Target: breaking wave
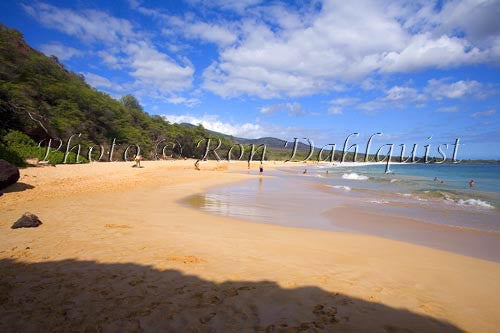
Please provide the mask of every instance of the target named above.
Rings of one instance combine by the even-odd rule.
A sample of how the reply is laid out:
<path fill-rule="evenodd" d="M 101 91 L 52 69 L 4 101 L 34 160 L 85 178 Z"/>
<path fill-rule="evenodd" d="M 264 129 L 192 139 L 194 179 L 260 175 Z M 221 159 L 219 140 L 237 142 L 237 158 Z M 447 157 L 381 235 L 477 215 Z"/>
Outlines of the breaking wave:
<path fill-rule="evenodd" d="M 397 193 L 406 197 L 411 197 L 415 199 L 420 201 L 437 200 L 441 200 L 449 203 L 458 205 L 463 207 L 467 207 L 486 208 L 491 209 L 496 208 L 492 204 L 484 200 L 477 198 L 472 198 L 468 197 L 462 193 L 452 191 L 434 190 L 427 190 L 423 191 L 418 191 L 412 194 L 407 194 Z"/>
<path fill-rule="evenodd" d="M 350 191 L 351 189 L 352 188 L 348 186 L 336 185 L 330 185 L 328 186 L 336 189 L 342 189 L 346 191 Z"/>
<path fill-rule="evenodd" d="M 355 180 L 367 180 L 368 178 L 367 176 L 356 174 L 358 173 L 345 173 L 347 174 L 343 174 L 342 178 L 344 179 Z"/>
<path fill-rule="evenodd" d="M 465 206 L 473 206 L 491 209 L 495 207 L 494 206 L 485 201 L 478 199 L 470 199 L 462 200 L 464 199 L 460 199 L 456 202 L 458 205 Z"/>

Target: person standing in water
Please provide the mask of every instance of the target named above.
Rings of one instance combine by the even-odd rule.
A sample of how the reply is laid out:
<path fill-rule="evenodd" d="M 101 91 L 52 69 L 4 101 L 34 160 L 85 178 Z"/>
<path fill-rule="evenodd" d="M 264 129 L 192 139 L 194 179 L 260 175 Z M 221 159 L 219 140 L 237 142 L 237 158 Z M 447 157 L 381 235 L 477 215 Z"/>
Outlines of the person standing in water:
<path fill-rule="evenodd" d="M 474 180 L 471 180 L 469 183 L 469 187 L 471 188 L 475 186 L 475 184 Z"/>
<path fill-rule="evenodd" d="M 261 164 L 259 168 L 259 171 L 262 175 L 263 171 L 263 165 Z"/>

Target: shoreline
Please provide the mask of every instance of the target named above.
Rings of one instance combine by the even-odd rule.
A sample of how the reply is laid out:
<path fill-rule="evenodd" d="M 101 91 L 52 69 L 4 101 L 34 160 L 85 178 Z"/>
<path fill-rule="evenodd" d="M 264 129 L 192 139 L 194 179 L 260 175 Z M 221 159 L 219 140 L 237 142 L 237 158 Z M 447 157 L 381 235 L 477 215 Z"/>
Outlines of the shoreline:
<path fill-rule="evenodd" d="M 387 204 L 381 205 L 370 197 L 360 196 L 354 191 L 331 190 L 330 185 L 315 181 L 310 175 L 291 175 L 288 170 L 274 170 L 271 174 L 273 179 L 251 179 L 214 187 L 203 193 L 195 194 L 179 202 L 191 208 L 199 209 L 209 214 L 243 220 L 253 223 L 335 232 L 342 232 L 379 237 L 437 249 L 500 263 L 500 231 L 488 230 L 452 224 L 448 221 L 438 222 L 426 219 L 429 214 L 439 216 L 444 220 L 453 218 L 449 211 L 450 207 L 436 207 L 424 216 L 416 216 L 414 213 L 430 207 L 413 206 L 408 203 L 391 206 Z M 409 215 L 410 210 L 415 212 Z M 396 211 L 389 210 L 394 207 Z"/>
<path fill-rule="evenodd" d="M 190 160 L 170 162 L 144 162 L 145 169 L 130 168 L 130 163 L 110 165 L 101 170 L 76 166 L 33 168 L 23 169 L 21 182 L 35 187 L 4 194 L 0 199 L 0 259 L 7 273 L 2 282 L 16 285 L 15 273 L 24 270 L 19 264 L 35 267 L 51 263 L 65 266 L 67 261 L 144 265 L 160 271 L 172 269 L 216 283 L 227 281 L 273 281 L 282 288 L 291 289 L 312 286 L 331 293 L 337 293 L 370 303 L 336 304 L 337 311 L 349 317 L 349 322 L 338 317 L 340 327 L 350 330 L 383 327 L 391 321 L 376 304 L 383 304 L 393 309 L 404 308 L 420 317 L 401 321 L 398 327 L 424 327 L 429 331 L 457 331 L 437 325 L 419 316 L 430 316 L 465 330 L 483 332 L 494 331 L 500 324 L 494 313 L 500 302 L 494 295 L 500 295 L 500 264 L 410 244 L 369 236 L 261 224 L 212 215 L 183 206 L 177 201 L 190 195 L 206 191 L 209 187 L 254 178 L 256 162 L 251 174 L 246 174 L 246 162 L 238 162 L 227 166 L 210 162 L 202 162 L 202 171 L 195 171 Z M 10 230 L 10 224 L 26 210 L 39 215 L 44 224 L 36 229 Z M 282 315 L 292 320 L 310 316 L 311 309 L 291 308 Z M 57 303 L 39 293 L 29 292 L 38 305 L 58 307 Z M 105 291 L 112 287 L 112 281 L 93 280 L 95 284 L 86 287 Z M 194 314 L 197 302 L 185 300 L 183 310 Z M 30 322 L 42 322 L 44 313 L 34 309 Z M 29 304 L 24 301 L 19 304 L 8 302 L 14 312 Z M 9 313 L 7 325 L 20 317 Z M 150 319 L 144 315 L 134 315 L 141 323 Z M 50 274 L 50 267 L 43 266 L 38 273 Z M 107 315 L 114 318 L 119 310 L 109 309 Z M 40 281 L 28 280 L 27 286 L 35 287 Z M 259 311 L 265 311 L 266 305 L 256 304 Z M 267 162 L 265 170 L 279 165 Z M 260 321 L 266 323 L 271 319 L 260 316 Z M 244 298 L 233 306 L 244 306 Z M 228 315 L 231 309 L 217 308 Z M 76 296 L 64 291 L 69 300 Z M 85 274 L 88 268 L 76 267 Z M 258 292 L 267 293 L 257 285 Z M 122 287 L 124 294 L 132 292 Z M 363 307 L 373 311 L 362 312 Z M 181 286 L 183 281 L 172 283 Z M 151 297 L 145 291 L 143 297 Z M 62 186 L 64 191 L 55 191 Z"/>

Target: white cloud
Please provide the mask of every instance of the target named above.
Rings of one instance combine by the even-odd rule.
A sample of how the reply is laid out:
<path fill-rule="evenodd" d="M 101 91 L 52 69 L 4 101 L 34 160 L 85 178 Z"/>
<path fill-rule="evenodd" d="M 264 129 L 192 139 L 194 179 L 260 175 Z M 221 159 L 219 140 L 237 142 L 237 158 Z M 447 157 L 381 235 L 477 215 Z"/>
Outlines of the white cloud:
<path fill-rule="evenodd" d="M 146 42 L 140 41 L 139 42 L 131 43 L 124 48 L 124 51 L 131 56 L 131 66 L 133 70 L 130 74 L 137 79 L 136 84 L 150 88 L 154 87 L 160 92 L 166 93 L 175 91 L 184 90 L 191 87 L 193 77 L 194 69 L 191 63 L 187 59 L 183 66 L 176 63 L 167 55 L 158 51 Z"/>
<path fill-rule="evenodd" d="M 195 7 L 199 7 L 200 5 L 213 8 L 231 11 L 233 11 L 238 13 L 242 13 L 250 7 L 256 6 L 263 2 L 263 0 L 240 0 L 236 1 L 232 0 L 186 0 L 190 3 Z"/>
<path fill-rule="evenodd" d="M 168 121 L 174 123 L 189 123 L 195 125 L 201 124 L 204 128 L 221 133 L 238 137 L 251 138 L 257 138 L 265 136 L 267 134 L 262 126 L 258 124 L 247 123 L 237 124 L 221 121 L 217 115 L 205 115 L 200 117 L 185 115 L 163 115 L 162 117 Z"/>
<path fill-rule="evenodd" d="M 90 73 L 82 73 L 84 76 L 87 83 L 94 87 L 108 88 L 112 88 L 113 90 L 117 91 L 121 90 L 121 86 L 113 84 L 111 81 L 106 78 L 96 74 Z"/>
<path fill-rule="evenodd" d="M 235 1 L 217 0 L 213 1 L 189 0 L 196 11 L 176 16 L 156 9 L 147 8 L 139 1 L 129 1 L 133 9 L 160 22 L 164 39 L 160 46 L 151 34 L 143 31 L 128 20 L 114 17 L 104 12 L 93 10 L 74 11 L 42 3 L 22 5 L 25 11 L 37 19 L 44 25 L 80 39 L 91 46 L 98 44 L 101 49 L 96 53 L 109 68 L 127 71 L 135 81 L 130 87 L 155 97 L 178 101 L 179 94 L 193 88 L 195 69 L 189 59 L 162 52 L 164 48 L 176 51 L 189 49 L 192 39 L 217 44 L 217 57 L 202 71 L 200 87 L 223 97 L 254 96 L 266 99 L 304 96 L 334 91 L 356 83 L 366 90 L 380 89 L 386 92 L 385 96 L 364 107 L 371 108 L 391 103 L 400 105 L 405 100 L 421 101 L 426 99 L 457 98 L 467 96 L 478 87 L 476 81 L 457 81 L 453 87 L 444 88 L 452 82 L 434 82 L 436 89 L 432 91 L 413 91 L 411 87 L 389 87 L 372 79 L 381 75 L 430 69 L 452 68 L 472 64 L 500 64 L 500 29 L 496 23 L 499 11 L 498 1 L 449 1 L 439 7 L 433 2 L 404 2 L 389 0 L 357 0 L 346 2 L 330 0 L 303 2 L 293 6 L 256 0 Z M 333 104 L 331 112 L 339 114 L 343 106 Z M 229 15 L 220 15 L 220 9 L 234 12 Z"/>
<path fill-rule="evenodd" d="M 343 114 L 343 109 L 346 107 L 354 106 L 358 104 L 359 100 L 358 98 L 350 97 L 341 97 L 332 100 L 328 102 L 331 106 L 328 109 L 328 114 L 333 115 L 338 115 Z"/>
<path fill-rule="evenodd" d="M 125 65 L 120 57 L 114 55 L 120 51 L 116 49 L 112 51 L 110 50 L 102 50 L 97 52 L 98 55 L 102 60 L 104 64 L 113 69 L 121 69 Z"/>
<path fill-rule="evenodd" d="M 25 11 L 46 26 L 78 38 L 88 44 L 100 48 L 97 54 L 111 69 L 125 69 L 134 80 L 129 86 L 134 89 L 132 93 L 141 93 L 146 92 L 150 97 L 163 99 L 171 97 L 176 93 L 191 89 L 194 72 L 194 67 L 188 59 L 184 58 L 177 61 L 159 50 L 149 38 L 147 34 L 136 30 L 128 20 L 116 18 L 106 13 L 95 10 L 87 10 L 75 11 L 37 2 L 32 5 L 22 5 Z"/>
<path fill-rule="evenodd" d="M 467 81 L 463 80 L 452 82 L 448 79 L 430 79 L 425 89 L 426 93 L 433 98 L 439 100 L 445 98 L 455 99 L 460 98 L 467 96 L 473 96 L 480 97 L 482 85 L 478 82 L 473 80 Z"/>
<path fill-rule="evenodd" d="M 411 104 L 418 106 L 424 106 L 426 102 L 439 100 L 467 98 L 481 98 L 487 94 L 482 84 L 477 81 L 471 80 L 465 80 L 453 81 L 447 77 L 443 79 L 432 79 L 428 81 L 426 86 L 421 89 L 405 86 L 394 86 L 384 91 L 385 95 L 366 102 L 357 103 L 354 107 L 364 110 L 375 110 L 387 108 L 403 108 Z M 437 110 L 443 112 L 451 112 L 450 109 Z"/>
<path fill-rule="evenodd" d="M 247 95 L 269 98 L 309 95 L 324 91 L 329 91 L 340 82 L 358 81 L 374 73 L 407 72 L 432 68 L 448 68 L 477 63 L 490 63 L 498 61 L 500 49 L 499 29 L 492 27 L 496 25 L 495 16 L 486 12 L 487 8 L 496 13 L 499 7 L 488 4 L 477 4 L 472 1 L 450 1 L 439 11 L 436 6 L 425 3 L 406 3 L 391 1 L 354 1 L 346 2 L 325 0 L 321 4 L 321 11 L 315 11 L 308 8 L 298 8 L 295 12 L 275 5 L 264 5 L 254 8 L 252 12 L 263 18 L 242 17 L 238 31 L 238 42 L 228 45 L 221 49 L 218 60 L 205 70 L 203 87 L 223 97 Z M 487 23 L 480 22 L 481 15 L 487 15 Z M 465 14 L 469 11 L 475 14 L 470 17 Z M 464 35 L 457 34 L 457 29 L 463 31 Z M 368 81 L 364 88 L 372 88 Z"/>
<path fill-rule="evenodd" d="M 352 105 L 358 102 L 359 100 L 358 98 L 350 97 L 340 97 L 342 98 L 337 98 L 330 101 L 329 103 L 333 105 L 343 106 L 347 106 Z"/>
<path fill-rule="evenodd" d="M 386 95 L 383 100 L 390 101 L 399 101 L 403 100 L 408 101 L 413 101 L 418 99 L 421 98 L 418 93 L 416 89 L 409 87 L 399 86 L 395 86 L 386 91 Z"/>
<path fill-rule="evenodd" d="M 169 20 L 169 23 L 176 28 L 178 32 L 183 34 L 189 38 L 196 39 L 224 46 L 233 43 L 237 40 L 237 35 L 224 25 L 194 21 L 186 21 L 176 19 L 178 20 Z M 171 34 L 171 30 L 165 29 L 162 32 L 168 35 Z"/>
<path fill-rule="evenodd" d="M 188 98 L 181 96 L 171 96 L 166 99 L 169 103 L 176 104 L 184 104 L 189 107 L 192 107 L 197 105 L 200 104 L 200 100 L 196 98 Z"/>
<path fill-rule="evenodd" d="M 496 110 L 494 109 L 490 109 L 490 110 L 482 112 L 477 112 L 472 114 L 471 116 L 474 118 L 481 118 L 493 116 L 496 114 Z"/>
<path fill-rule="evenodd" d="M 500 26 L 498 23 L 498 17 L 500 17 L 500 7 L 498 1 L 493 0 L 487 1 L 475 1 L 470 0 L 466 1 L 452 1 L 445 3 L 442 10 L 437 16 L 440 30 L 447 32 L 455 30 L 464 33 L 471 41 L 487 48 L 494 41 L 498 42 L 500 35 Z"/>
<path fill-rule="evenodd" d="M 385 88 L 385 84 L 381 81 L 376 80 L 368 77 L 362 81 L 360 85 L 361 89 L 368 91 L 373 90 L 382 90 Z"/>
<path fill-rule="evenodd" d="M 333 115 L 339 115 L 343 113 L 343 111 L 342 107 L 336 106 L 332 106 L 328 108 L 328 114 Z"/>
<path fill-rule="evenodd" d="M 49 56 L 54 55 L 60 60 L 68 60 L 73 57 L 79 57 L 83 55 L 83 52 L 77 49 L 71 47 L 65 46 L 60 43 L 56 42 L 52 42 L 50 43 L 41 45 L 40 50 L 44 53 Z"/>
<path fill-rule="evenodd" d="M 164 28 L 161 30 L 163 35 L 173 38 L 175 38 L 179 35 L 182 35 L 188 38 L 201 40 L 206 42 L 213 43 L 223 46 L 233 43 L 237 40 L 237 34 L 231 30 L 236 29 L 235 24 L 227 21 L 223 21 L 216 23 L 209 23 L 195 19 L 194 15 L 187 15 L 184 17 L 173 16 L 165 13 L 157 9 L 148 8 L 143 6 L 137 2 L 132 2 L 131 7 L 144 15 L 152 17 L 158 20 L 163 24 Z"/>
<path fill-rule="evenodd" d="M 259 111 L 261 114 L 268 115 L 274 113 L 283 111 L 287 111 L 289 115 L 303 115 L 306 113 L 303 109 L 300 103 L 296 102 L 291 103 L 291 102 L 287 103 L 284 103 L 269 105 L 261 107 Z"/>
<path fill-rule="evenodd" d="M 377 98 L 370 101 L 359 103 L 353 107 L 356 108 L 369 111 L 386 109 L 391 108 L 401 109 L 410 104 L 418 102 L 419 103 L 426 100 L 426 96 L 414 88 L 406 86 L 394 86 L 390 88 L 385 90 L 385 95 Z"/>
<path fill-rule="evenodd" d="M 435 110 L 438 112 L 449 113 L 451 113 L 458 112 L 459 110 L 457 106 L 449 106 L 447 107 L 441 107 Z"/>
<path fill-rule="evenodd" d="M 133 30 L 131 23 L 123 19 L 119 19 L 102 12 L 94 10 L 85 10 L 77 12 L 67 9 L 62 9 L 45 3 L 37 2 L 32 5 L 22 4 L 22 6 L 26 12 L 35 18 L 47 27 L 54 28 L 67 34 L 77 37 L 82 40 L 88 42 L 93 42 L 98 41 L 112 43 L 119 42 L 123 36 L 127 36 L 132 37 L 136 35 Z"/>
<path fill-rule="evenodd" d="M 216 115 L 205 115 L 201 116 L 183 115 L 174 115 L 169 114 L 161 116 L 173 123 L 189 123 L 195 125 L 201 124 L 205 128 L 210 130 L 237 137 L 254 139 L 266 137 L 274 137 L 293 142 L 293 138 L 297 137 L 300 138 L 307 137 L 315 139 L 320 137 L 326 140 L 329 138 L 324 138 L 324 133 L 316 129 L 312 129 L 297 127 L 283 127 L 279 125 L 246 122 L 244 123 L 230 122 L 222 120 Z"/>
<path fill-rule="evenodd" d="M 430 68 L 448 68 L 468 64 L 478 63 L 483 61 L 485 56 L 478 48 L 473 48 L 466 40 L 455 37 L 441 36 L 437 39 L 429 34 L 422 34 L 411 37 L 411 40 L 405 48 L 399 52 L 395 51 L 389 52 L 383 59 L 379 68 L 381 72 L 407 72 Z"/>

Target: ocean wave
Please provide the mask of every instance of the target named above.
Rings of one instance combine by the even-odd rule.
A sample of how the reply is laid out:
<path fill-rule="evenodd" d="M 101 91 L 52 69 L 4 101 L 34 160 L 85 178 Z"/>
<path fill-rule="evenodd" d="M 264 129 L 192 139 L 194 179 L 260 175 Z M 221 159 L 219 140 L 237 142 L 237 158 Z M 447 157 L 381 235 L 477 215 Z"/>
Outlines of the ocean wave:
<path fill-rule="evenodd" d="M 333 188 L 336 188 L 348 191 L 349 191 L 352 189 L 348 186 L 337 185 L 333 185 Z"/>
<path fill-rule="evenodd" d="M 398 182 L 401 180 L 396 178 L 377 177 L 376 177 L 369 178 L 375 182 L 384 183 L 391 183 Z"/>
<path fill-rule="evenodd" d="M 344 179 L 355 180 L 367 180 L 368 178 L 367 176 L 356 174 L 358 173 L 350 173 L 346 174 L 343 174 L 342 178 Z"/>
<path fill-rule="evenodd" d="M 382 204 L 386 204 L 390 202 L 386 200 L 371 200 L 370 203 Z"/>
<path fill-rule="evenodd" d="M 351 189 L 352 188 L 348 186 L 338 185 L 325 185 L 328 187 L 336 189 L 341 189 L 346 191 L 350 191 Z"/>
<path fill-rule="evenodd" d="M 405 194 L 397 193 L 407 197 L 411 197 L 417 200 L 422 201 L 437 200 L 464 207 L 468 207 L 485 208 L 491 209 L 495 208 L 493 205 L 486 201 L 478 198 L 470 198 L 465 194 L 454 191 L 434 190 L 426 190 L 422 191 L 419 191 L 412 194 Z"/>
<path fill-rule="evenodd" d="M 467 200 L 460 199 L 456 202 L 458 205 L 463 206 L 473 206 L 491 209 L 495 208 L 494 206 L 485 201 L 478 199 L 474 199 L 470 198 L 472 199 L 465 199 Z"/>

